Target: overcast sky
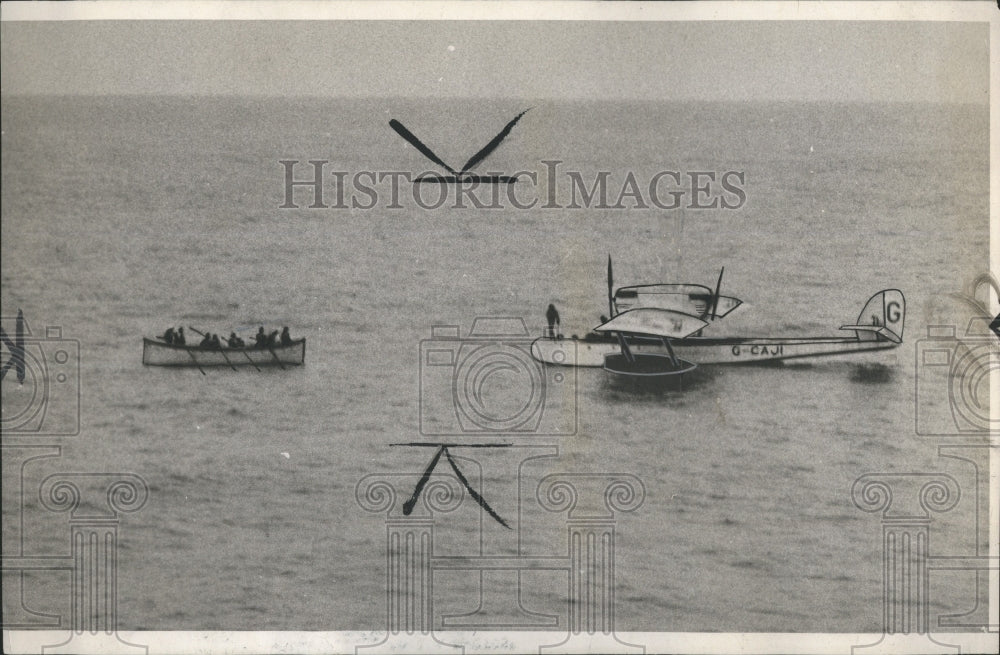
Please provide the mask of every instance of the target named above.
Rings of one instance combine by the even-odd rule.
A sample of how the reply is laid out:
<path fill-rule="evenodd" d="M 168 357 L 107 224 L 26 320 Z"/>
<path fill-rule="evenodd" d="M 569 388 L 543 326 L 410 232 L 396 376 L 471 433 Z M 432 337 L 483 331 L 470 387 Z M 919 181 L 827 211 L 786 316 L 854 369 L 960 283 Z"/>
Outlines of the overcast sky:
<path fill-rule="evenodd" d="M 7 22 L 0 26 L 0 62 L 3 94 L 199 94 L 360 96 L 697 99 L 716 100 L 820 100 L 988 102 L 988 26 L 984 23 L 930 22 L 561 22 L 389 22 L 326 21 L 290 22 L 201 21 Z"/>

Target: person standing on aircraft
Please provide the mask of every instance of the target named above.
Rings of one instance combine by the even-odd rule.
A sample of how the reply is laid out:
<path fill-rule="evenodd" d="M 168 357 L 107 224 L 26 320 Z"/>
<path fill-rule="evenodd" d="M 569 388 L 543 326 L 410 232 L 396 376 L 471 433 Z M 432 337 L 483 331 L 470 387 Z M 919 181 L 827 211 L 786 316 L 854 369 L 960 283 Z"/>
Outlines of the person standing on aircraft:
<path fill-rule="evenodd" d="M 556 328 L 560 325 L 560 319 L 559 314 L 554 304 L 550 304 L 546 312 L 546 317 L 548 325 L 548 336 L 552 338 L 556 338 L 557 334 Z"/>

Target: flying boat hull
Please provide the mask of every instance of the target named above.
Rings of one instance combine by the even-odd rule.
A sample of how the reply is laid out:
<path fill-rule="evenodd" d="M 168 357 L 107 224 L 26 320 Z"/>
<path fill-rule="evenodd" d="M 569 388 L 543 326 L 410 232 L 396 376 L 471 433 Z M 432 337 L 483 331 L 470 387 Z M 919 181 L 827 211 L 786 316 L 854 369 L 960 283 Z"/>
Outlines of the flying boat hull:
<path fill-rule="evenodd" d="M 631 352 L 627 357 L 624 353 L 609 354 L 604 358 L 603 367 L 609 373 L 631 377 L 647 378 L 647 379 L 668 377 L 690 372 L 698 366 L 691 362 L 678 358 L 673 358 L 669 354 L 653 353 L 637 353 Z"/>
<path fill-rule="evenodd" d="M 703 365 L 741 365 L 792 360 L 804 361 L 838 355 L 858 355 L 895 348 L 898 344 L 888 341 L 860 341 L 855 338 L 834 336 L 807 338 L 723 338 L 691 337 L 670 342 L 678 357 Z M 554 365 L 572 365 L 584 367 L 604 367 L 606 356 L 621 354 L 621 348 L 617 340 L 600 337 L 589 339 L 555 339 L 543 336 L 532 343 L 531 354 L 538 361 Z M 660 339 L 633 336 L 629 338 L 629 348 L 633 353 L 668 356 L 667 350 Z M 575 351 L 575 357 L 566 357 L 567 350 Z"/>

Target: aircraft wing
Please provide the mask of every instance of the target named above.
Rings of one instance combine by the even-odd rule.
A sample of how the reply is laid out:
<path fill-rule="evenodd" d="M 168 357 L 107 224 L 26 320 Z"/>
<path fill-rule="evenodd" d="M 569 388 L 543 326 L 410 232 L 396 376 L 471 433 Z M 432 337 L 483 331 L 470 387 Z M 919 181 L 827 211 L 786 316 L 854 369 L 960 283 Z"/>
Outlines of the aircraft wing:
<path fill-rule="evenodd" d="M 706 321 L 689 314 L 668 309 L 646 307 L 626 311 L 619 314 L 610 320 L 594 329 L 595 332 L 620 332 L 680 339 L 687 337 L 708 325 Z"/>
<path fill-rule="evenodd" d="M 684 284 L 660 284 L 634 287 L 622 287 L 617 290 L 614 297 L 616 309 L 620 312 L 641 308 L 655 308 L 703 316 L 712 312 L 713 293 L 708 287 Z M 714 312 L 715 318 L 721 318 L 743 303 L 738 298 L 720 295 Z"/>
<path fill-rule="evenodd" d="M 743 303 L 739 298 L 721 295 L 718 297 L 718 301 L 714 310 L 714 314 L 717 319 L 725 316 L 730 312 Z M 705 299 L 706 304 L 712 301 L 709 299 Z M 713 311 L 710 307 L 707 311 Z"/>

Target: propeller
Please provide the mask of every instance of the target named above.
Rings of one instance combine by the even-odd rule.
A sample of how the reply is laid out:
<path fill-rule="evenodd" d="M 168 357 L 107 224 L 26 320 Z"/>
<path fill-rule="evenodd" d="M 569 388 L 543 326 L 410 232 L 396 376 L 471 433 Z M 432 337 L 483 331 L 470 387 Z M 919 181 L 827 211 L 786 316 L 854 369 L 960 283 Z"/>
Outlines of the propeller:
<path fill-rule="evenodd" d="M 409 516 L 412 512 L 420 494 L 429 480 L 432 473 L 440 458 L 446 451 L 446 446 L 440 445 L 435 455 L 419 480 L 411 497 L 403 504 L 403 511 L 404 515 Z"/>
<path fill-rule="evenodd" d="M 457 172 L 445 163 L 432 151 L 424 144 L 411 132 L 397 120 L 391 119 L 389 122 L 390 127 L 394 130 L 426 157 L 452 174 L 457 176 Z"/>
<path fill-rule="evenodd" d="M 609 253 L 608 257 L 607 278 L 608 288 L 609 318 L 614 318 L 616 314 L 614 310 L 613 297 L 613 278 L 612 261 Z M 622 353 L 630 363 L 634 362 L 635 358 L 630 349 L 623 333 L 617 331 L 616 335 Z"/>
<path fill-rule="evenodd" d="M 523 111 L 513 119 L 483 148 L 469 159 L 463 167 L 461 172 L 467 172 L 493 152 L 508 135 L 516 124 L 525 113 L 530 110 L 530 108 Z"/>
<path fill-rule="evenodd" d="M 721 287 L 721 283 L 724 271 L 724 265 L 720 271 L 720 273 L 715 291 L 713 295 L 712 300 L 711 319 L 714 321 L 716 318 L 716 314 Z"/>
<path fill-rule="evenodd" d="M 477 503 L 493 518 L 506 528 L 511 529 L 509 524 L 497 514 L 481 495 L 474 490 L 468 480 L 459 469 L 448 449 L 448 444 L 409 443 L 407 444 L 390 444 L 394 445 L 423 446 L 438 447 L 435 455 L 419 480 L 411 497 L 403 504 L 403 514 L 407 516 L 411 514 L 420 495 L 428 482 L 433 471 L 443 454 L 459 480 Z M 482 444 L 469 447 L 506 447 L 512 444 Z"/>
<path fill-rule="evenodd" d="M 442 160 L 428 147 L 424 144 L 398 120 L 392 118 L 389 122 L 389 126 L 426 157 L 446 170 L 453 175 L 457 176 L 468 171 L 491 154 L 509 134 L 521 117 L 530 110 L 530 108 L 523 111 L 513 119 L 485 146 L 468 160 L 460 171 L 456 171 Z"/>
<path fill-rule="evenodd" d="M 614 318 L 615 314 L 613 304 L 613 281 L 612 262 L 610 254 L 608 256 L 607 277 L 609 312 L 609 318 Z"/>

